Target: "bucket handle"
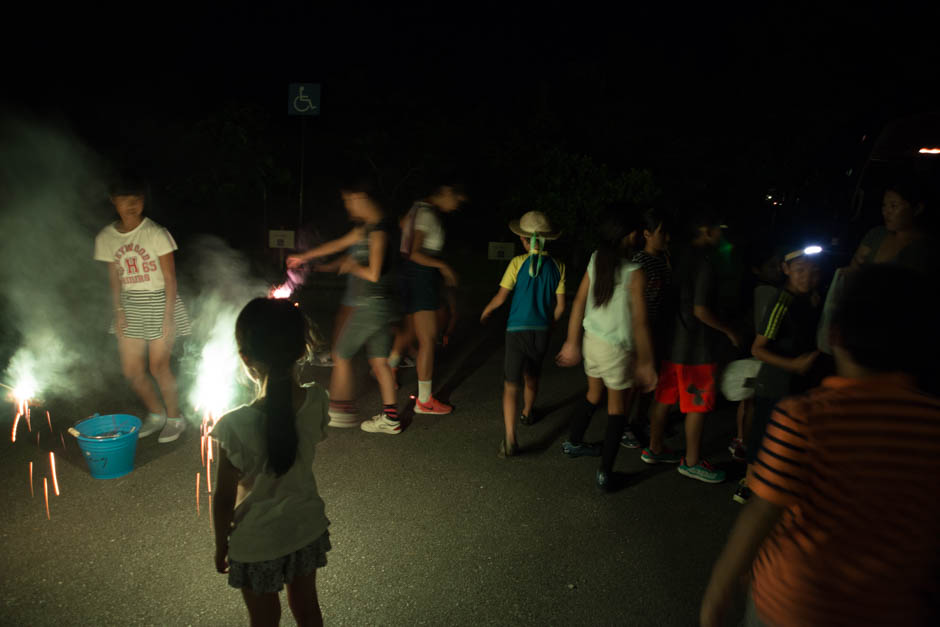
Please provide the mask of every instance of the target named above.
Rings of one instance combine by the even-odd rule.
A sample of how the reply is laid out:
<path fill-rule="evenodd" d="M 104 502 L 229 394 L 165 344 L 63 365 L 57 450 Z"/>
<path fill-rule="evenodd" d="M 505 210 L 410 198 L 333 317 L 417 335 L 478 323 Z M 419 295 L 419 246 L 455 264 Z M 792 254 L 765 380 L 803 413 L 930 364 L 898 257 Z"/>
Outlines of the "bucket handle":
<path fill-rule="evenodd" d="M 108 439 L 112 439 L 118 436 L 98 435 L 86 435 L 81 433 L 73 426 L 67 429 L 70 435 L 77 438 L 82 437 L 88 439 L 104 440 Z M 137 430 L 137 426 L 135 424 L 126 435 L 129 435 L 133 433 Z M 98 417 L 99 413 L 95 413 L 90 418 Z"/>

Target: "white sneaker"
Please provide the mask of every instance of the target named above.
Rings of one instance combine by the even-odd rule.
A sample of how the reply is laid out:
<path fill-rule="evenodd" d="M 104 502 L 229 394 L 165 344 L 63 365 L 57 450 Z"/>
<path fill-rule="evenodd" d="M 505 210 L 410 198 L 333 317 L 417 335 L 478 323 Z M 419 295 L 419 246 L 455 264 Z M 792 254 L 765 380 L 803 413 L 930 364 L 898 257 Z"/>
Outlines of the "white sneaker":
<path fill-rule="evenodd" d="M 182 418 L 166 418 L 166 425 L 159 435 L 158 442 L 161 443 L 168 443 L 176 440 L 185 431 L 186 425 L 186 421 Z"/>
<path fill-rule="evenodd" d="M 357 426 L 359 423 L 359 415 L 356 413 L 343 412 L 331 408 L 328 412 L 330 419 L 328 426 L 336 428 L 351 428 Z"/>
<path fill-rule="evenodd" d="M 162 429 L 165 425 L 167 418 L 163 414 L 150 413 L 142 422 L 139 432 L 139 438 L 146 437 Z"/>
<path fill-rule="evenodd" d="M 393 421 L 388 418 L 386 414 L 382 413 L 368 420 L 362 422 L 360 426 L 363 431 L 374 433 L 400 434 L 401 430 L 401 425 L 399 421 Z"/>

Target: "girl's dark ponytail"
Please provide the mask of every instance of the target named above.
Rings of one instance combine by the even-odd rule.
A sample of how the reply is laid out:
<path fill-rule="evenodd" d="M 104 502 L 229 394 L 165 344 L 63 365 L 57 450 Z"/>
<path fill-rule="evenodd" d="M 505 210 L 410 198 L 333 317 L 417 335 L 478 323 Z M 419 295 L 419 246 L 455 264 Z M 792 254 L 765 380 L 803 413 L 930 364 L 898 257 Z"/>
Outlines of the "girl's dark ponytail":
<path fill-rule="evenodd" d="M 277 477 L 285 474 L 293 465 L 296 458 L 298 438 L 296 428 L 296 418 L 292 402 L 292 381 L 290 365 L 280 371 L 273 369 L 269 372 L 265 386 L 265 399 L 264 403 L 265 413 L 264 423 L 267 446 L 269 468 Z"/>
<path fill-rule="evenodd" d="M 245 305 L 236 322 L 236 337 L 240 352 L 256 373 L 264 391 L 264 429 L 268 459 L 268 470 L 279 476 L 285 474 L 293 465 L 297 458 L 298 437 L 292 399 L 294 365 L 307 354 L 313 334 L 304 315 L 290 301 L 258 298 Z"/>
<path fill-rule="evenodd" d="M 603 213 L 600 220 L 600 242 L 594 259 L 594 303 L 596 307 L 602 307 L 608 303 L 613 295 L 617 274 L 623 259 L 622 241 L 638 228 L 633 209 L 624 203 L 617 203 L 609 206 Z"/>

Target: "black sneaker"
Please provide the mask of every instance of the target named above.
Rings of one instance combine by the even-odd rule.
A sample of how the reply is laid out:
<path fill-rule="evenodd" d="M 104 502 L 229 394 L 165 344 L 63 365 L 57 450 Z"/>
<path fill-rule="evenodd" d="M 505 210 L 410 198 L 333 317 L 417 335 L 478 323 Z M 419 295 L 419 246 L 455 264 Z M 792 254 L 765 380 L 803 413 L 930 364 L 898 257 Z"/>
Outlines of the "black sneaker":
<path fill-rule="evenodd" d="M 739 482 L 736 490 L 733 496 L 734 501 L 740 504 L 746 504 L 751 496 L 751 491 L 747 484 L 747 478 L 742 478 Z"/>
<path fill-rule="evenodd" d="M 536 422 L 535 412 L 536 411 L 532 410 L 529 415 L 524 414 L 520 414 L 520 418 L 519 419 L 520 423 L 526 426 L 530 426 Z"/>
<path fill-rule="evenodd" d="M 611 478 L 610 473 L 605 472 L 599 468 L 596 472 L 595 478 L 596 486 L 601 490 L 605 492 L 610 491 L 611 487 Z"/>

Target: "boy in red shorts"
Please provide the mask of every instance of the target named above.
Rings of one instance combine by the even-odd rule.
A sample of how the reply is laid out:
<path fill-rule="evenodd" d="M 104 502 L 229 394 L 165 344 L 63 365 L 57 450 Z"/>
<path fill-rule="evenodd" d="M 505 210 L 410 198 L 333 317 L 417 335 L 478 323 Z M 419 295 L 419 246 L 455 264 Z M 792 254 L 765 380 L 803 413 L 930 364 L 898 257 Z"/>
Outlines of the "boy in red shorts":
<path fill-rule="evenodd" d="M 642 451 L 641 458 L 646 464 L 677 463 L 680 474 L 708 483 L 721 483 L 726 473 L 711 466 L 701 455 L 701 443 L 705 416 L 714 409 L 716 402 L 717 350 L 724 334 L 736 347 L 741 341 L 734 331 L 715 314 L 718 286 L 712 256 L 721 237 L 720 221 L 708 213 L 703 213 L 690 223 L 693 235 L 690 249 L 679 263 L 674 276 L 678 295 L 672 343 L 660 370 L 659 381 L 650 415 L 650 446 Z M 684 457 L 664 446 L 664 433 L 669 407 L 677 403 L 685 416 L 686 452 Z"/>

